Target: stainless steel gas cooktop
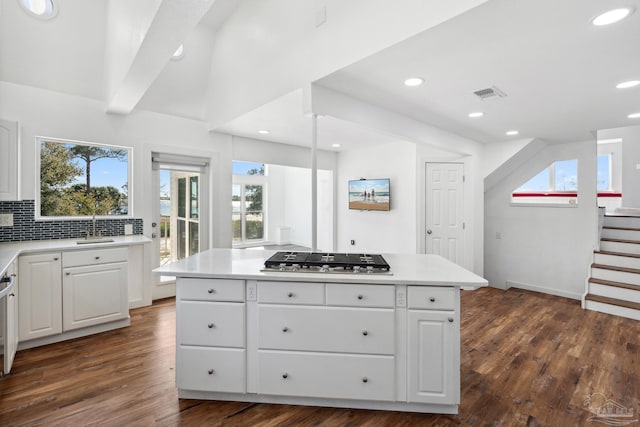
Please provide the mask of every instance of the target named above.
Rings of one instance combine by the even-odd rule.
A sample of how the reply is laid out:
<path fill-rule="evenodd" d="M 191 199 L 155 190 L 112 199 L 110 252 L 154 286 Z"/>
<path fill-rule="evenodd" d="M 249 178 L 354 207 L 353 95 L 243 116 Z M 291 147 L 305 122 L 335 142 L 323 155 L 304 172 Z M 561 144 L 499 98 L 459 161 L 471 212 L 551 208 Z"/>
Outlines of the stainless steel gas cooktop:
<path fill-rule="evenodd" d="M 372 254 L 338 253 L 309 252 L 277 252 L 264 262 L 264 268 L 260 271 L 267 272 L 305 272 L 324 273 L 375 274 L 391 274 L 389 265 L 381 254 Z"/>

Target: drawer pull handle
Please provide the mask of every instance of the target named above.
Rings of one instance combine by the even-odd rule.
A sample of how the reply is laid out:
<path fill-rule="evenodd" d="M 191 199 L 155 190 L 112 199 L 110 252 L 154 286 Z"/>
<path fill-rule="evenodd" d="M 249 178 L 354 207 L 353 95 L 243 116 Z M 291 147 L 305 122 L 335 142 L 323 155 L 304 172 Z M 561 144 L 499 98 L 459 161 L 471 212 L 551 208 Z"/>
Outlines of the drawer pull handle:
<path fill-rule="evenodd" d="M 288 373 L 283 373 L 282 376 L 283 379 L 287 379 L 288 377 Z"/>
<path fill-rule="evenodd" d="M 209 369 L 208 372 L 209 375 L 213 375 L 214 373 L 214 369 Z"/>
<path fill-rule="evenodd" d="M 60 259 L 58 257 L 54 257 L 53 260 L 56 261 Z"/>
<path fill-rule="evenodd" d="M 363 330 L 362 333 L 363 336 L 367 336 L 368 335 L 368 331 L 367 330 Z"/>
<path fill-rule="evenodd" d="M 357 296 L 358 301 L 359 300 L 363 300 L 364 298 L 364 296 L 360 294 L 360 295 Z"/>
<path fill-rule="evenodd" d="M 65 275 L 70 276 L 71 273 L 70 272 L 66 272 Z"/>
<path fill-rule="evenodd" d="M 450 317 L 449 316 L 448 321 L 452 323 L 453 321 L 454 323 L 454 318 Z"/>
<path fill-rule="evenodd" d="M 214 328 L 214 324 L 212 323 L 210 323 L 207 325 L 209 329 L 210 329 Z"/>
<path fill-rule="evenodd" d="M 363 383 L 368 383 L 368 379 L 367 377 L 363 377 L 362 380 Z"/>
<path fill-rule="evenodd" d="M 429 300 L 431 302 L 435 302 L 436 299 L 434 297 L 430 297 Z"/>
<path fill-rule="evenodd" d="M 289 328 L 285 326 L 285 327 L 282 328 L 282 332 L 286 332 L 285 333 L 289 331 Z"/>
<path fill-rule="evenodd" d="M 294 294 L 292 292 L 288 292 L 287 296 L 290 298 L 292 298 Z"/>
<path fill-rule="evenodd" d="M 215 292 L 215 290 L 211 288 L 209 288 L 207 292 L 210 294 L 216 293 Z"/>
<path fill-rule="evenodd" d="M 95 256 L 95 260 L 99 260 L 101 258 L 99 256 Z"/>

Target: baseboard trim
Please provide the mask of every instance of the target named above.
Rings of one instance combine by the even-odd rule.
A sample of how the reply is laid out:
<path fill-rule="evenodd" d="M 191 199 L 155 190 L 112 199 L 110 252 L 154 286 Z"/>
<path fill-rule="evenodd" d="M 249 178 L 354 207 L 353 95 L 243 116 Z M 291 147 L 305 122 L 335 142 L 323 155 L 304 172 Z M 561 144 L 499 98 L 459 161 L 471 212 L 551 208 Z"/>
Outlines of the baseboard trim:
<path fill-rule="evenodd" d="M 512 281 L 506 280 L 506 290 L 512 287 L 516 288 L 521 289 L 553 295 L 577 300 L 582 300 L 582 293 L 565 291 L 556 289 L 543 287 L 535 285 L 528 284 Z"/>

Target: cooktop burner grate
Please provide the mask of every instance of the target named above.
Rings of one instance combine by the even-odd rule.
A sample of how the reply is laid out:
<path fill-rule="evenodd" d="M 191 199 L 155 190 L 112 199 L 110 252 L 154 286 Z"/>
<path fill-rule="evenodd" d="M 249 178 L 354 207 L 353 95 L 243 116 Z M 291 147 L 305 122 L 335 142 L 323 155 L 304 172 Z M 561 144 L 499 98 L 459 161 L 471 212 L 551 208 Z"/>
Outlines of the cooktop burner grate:
<path fill-rule="evenodd" d="M 376 254 L 329 253 L 315 252 L 277 252 L 266 260 L 264 266 L 267 271 L 301 271 L 308 270 L 326 272 L 334 271 L 337 272 L 352 272 L 363 271 L 377 273 L 386 272 L 390 272 L 390 266 L 386 261 L 382 255 Z"/>

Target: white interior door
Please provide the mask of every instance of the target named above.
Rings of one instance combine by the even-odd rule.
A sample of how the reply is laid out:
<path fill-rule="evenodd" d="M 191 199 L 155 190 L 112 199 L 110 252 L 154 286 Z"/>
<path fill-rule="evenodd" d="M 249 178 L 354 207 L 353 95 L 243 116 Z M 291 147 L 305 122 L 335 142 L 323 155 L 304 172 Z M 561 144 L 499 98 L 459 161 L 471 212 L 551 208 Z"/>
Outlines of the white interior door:
<path fill-rule="evenodd" d="M 463 264 L 464 237 L 463 206 L 464 200 L 463 195 L 464 167 L 462 163 L 426 163 L 426 169 L 425 226 L 425 249 L 426 253 L 438 254 L 457 264 Z"/>

